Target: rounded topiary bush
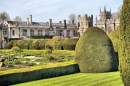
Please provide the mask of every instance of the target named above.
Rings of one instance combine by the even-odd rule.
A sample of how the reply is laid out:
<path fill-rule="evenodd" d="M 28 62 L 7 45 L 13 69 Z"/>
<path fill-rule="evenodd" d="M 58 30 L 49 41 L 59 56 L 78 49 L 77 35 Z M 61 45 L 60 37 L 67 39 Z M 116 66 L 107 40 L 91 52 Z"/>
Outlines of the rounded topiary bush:
<path fill-rule="evenodd" d="M 119 68 L 118 67 L 117 59 L 114 52 L 113 46 L 111 41 L 104 31 L 99 28 L 95 27 L 92 27 L 90 28 L 83 33 L 82 37 L 80 37 L 79 41 L 77 43 L 75 51 L 75 60 L 79 66 L 81 72 L 104 72 L 115 71 Z"/>
<path fill-rule="evenodd" d="M 75 50 L 76 45 L 78 40 L 80 39 L 77 38 L 65 38 L 62 43 L 61 46 L 62 44 L 63 50 Z"/>
<path fill-rule="evenodd" d="M 114 50 L 116 52 L 118 52 L 119 39 L 119 33 L 120 29 L 118 29 L 114 31 L 109 34 L 109 36 L 113 44 Z"/>

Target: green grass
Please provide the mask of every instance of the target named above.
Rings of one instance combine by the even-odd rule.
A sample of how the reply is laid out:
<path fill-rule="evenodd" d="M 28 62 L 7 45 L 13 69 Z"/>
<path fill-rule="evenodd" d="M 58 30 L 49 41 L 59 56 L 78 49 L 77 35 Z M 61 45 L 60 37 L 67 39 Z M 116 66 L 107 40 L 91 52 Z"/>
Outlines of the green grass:
<path fill-rule="evenodd" d="M 108 73 L 80 73 L 68 75 L 59 77 L 52 78 L 40 80 L 28 82 L 14 85 L 11 86 L 124 86 L 121 80 L 119 72 L 110 72 Z"/>

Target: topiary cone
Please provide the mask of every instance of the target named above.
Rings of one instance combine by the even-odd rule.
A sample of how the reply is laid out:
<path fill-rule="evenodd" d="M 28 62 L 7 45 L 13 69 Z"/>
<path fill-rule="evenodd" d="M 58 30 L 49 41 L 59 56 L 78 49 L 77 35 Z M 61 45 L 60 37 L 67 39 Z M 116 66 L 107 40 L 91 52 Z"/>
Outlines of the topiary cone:
<path fill-rule="evenodd" d="M 117 59 L 114 52 L 113 46 L 111 41 L 104 31 L 99 28 L 95 27 L 92 27 L 90 28 L 83 33 L 82 37 L 80 37 L 78 42 L 77 43 L 75 51 L 75 58 L 74 58 L 78 65 L 79 65 L 80 71 L 84 73 L 89 72 L 104 72 L 115 71 L 119 68 L 118 67 Z"/>

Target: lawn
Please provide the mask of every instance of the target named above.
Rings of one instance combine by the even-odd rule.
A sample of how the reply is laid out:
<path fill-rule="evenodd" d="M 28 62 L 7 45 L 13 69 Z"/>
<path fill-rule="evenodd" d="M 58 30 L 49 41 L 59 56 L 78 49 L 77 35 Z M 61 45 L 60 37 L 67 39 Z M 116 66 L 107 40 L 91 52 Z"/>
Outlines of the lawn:
<path fill-rule="evenodd" d="M 124 86 L 121 80 L 119 72 L 110 72 L 108 73 L 80 73 L 74 74 L 63 76 L 52 78 L 40 80 L 28 82 L 14 85 L 11 86 Z"/>

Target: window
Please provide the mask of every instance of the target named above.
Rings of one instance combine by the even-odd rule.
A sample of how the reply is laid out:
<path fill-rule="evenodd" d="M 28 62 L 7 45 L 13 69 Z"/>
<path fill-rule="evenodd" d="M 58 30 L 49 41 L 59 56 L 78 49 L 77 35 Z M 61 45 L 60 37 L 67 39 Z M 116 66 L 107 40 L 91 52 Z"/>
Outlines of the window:
<path fill-rule="evenodd" d="M 12 35 L 15 36 L 15 30 L 12 30 Z"/>
<path fill-rule="evenodd" d="M 27 30 L 23 30 L 23 36 L 27 36 Z"/>
<path fill-rule="evenodd" d="M 34 36 L 34 30 L 30 30 L 30 36 Z"/>
<path fill-rule="evenodd" d="M 7 35 L 7 30 L 5 29 L 3 29 L 3 35 Z"/>
<path fill-rule="evenodd" d="M 42 30 L 38 30 L 38 35 L 41 36 L 42 34 Z"/>
<path fill-rule="evenodd" d="M 70 30 L 67 30 L 67 37 L 70 37 Z"/>

